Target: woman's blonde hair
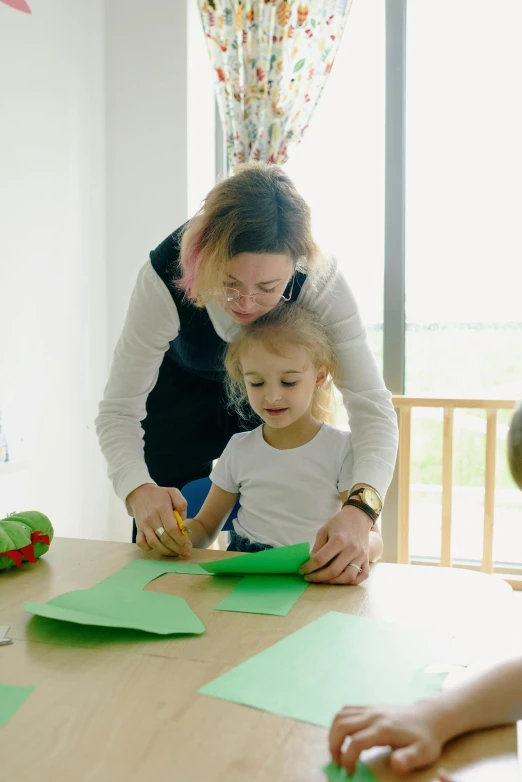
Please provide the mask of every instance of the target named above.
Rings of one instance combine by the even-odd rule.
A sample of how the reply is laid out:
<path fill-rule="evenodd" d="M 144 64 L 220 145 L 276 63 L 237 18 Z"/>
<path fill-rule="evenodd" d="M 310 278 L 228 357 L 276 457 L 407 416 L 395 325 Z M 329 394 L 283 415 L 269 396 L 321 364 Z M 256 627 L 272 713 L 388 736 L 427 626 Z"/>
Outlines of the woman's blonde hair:
<path fill-rule="evenodd" d="M 295 269 L 306 271 L 312 277 L 327 265 L 312 236 L 310 208 L 285 172 L 275 164 L 249 163 L 236 168 L 233 175 L 218 183 L 207 195 L 199 212 L 186 225 L 181 242 L 180 255 L 181 277 L 176 284 L 196 306 L 202 307 L 222 288 L 226 263 L 241 252 L 289 255 Z"/>
<path fill-rule="evenodd" d="M 241 359 L 245 352 L 252 344 L 261 343 L 268 350 L 280 356 L 285 356 L 285 346 L 291 345 L 303 348 L 308 354 L 313 365 L 318 368 L 325 366 L 328 374 L 324 382 L 315 390 L 312 403 L 312 414 L 315 419 L 330 423 L 334 423 L 334 384 L 337 373 L 337 358 L 327 331 L 319 316 L 296 303 L 288 303 L 279 305 L 252 323 L 242 327 L 233 342 L 228 345 L 225 356 L 226 381 L 227 393 L 231 407 L 242 417 L 248 417 L 250 411 L 245 383 L 242 370 Z"/>

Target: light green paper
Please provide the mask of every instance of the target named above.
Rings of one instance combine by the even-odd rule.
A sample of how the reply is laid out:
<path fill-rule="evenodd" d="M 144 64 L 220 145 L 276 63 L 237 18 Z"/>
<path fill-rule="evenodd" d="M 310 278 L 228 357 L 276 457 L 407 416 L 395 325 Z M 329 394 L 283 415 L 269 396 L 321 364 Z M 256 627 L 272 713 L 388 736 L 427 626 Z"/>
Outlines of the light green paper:
<path fill-rule="evenodd" d="M 215 575 L 224 574 L 234 575 L 253 574 L 298 574 L 300 568 L 310 557 L 310 548 L 308 542 L 288 546 L 275 548 L 253 553 L 242 554 L 232 558 L 228 558 L 210 562 L 201 563 L 201 567 L 207 572 Z"/>
<path fill-rule="evenodd" d="M 376 778 L 368 766 L 367 766 L 360 761 L 357 761 L 356 770 L 354 774 L 350 774 L 343 768 L 339 767 L 333 762 L 323 768 L 329 782 L 377 782 Z"/>
<path fill-rule="evenodd" d="M 265 575 L 246 575 L 231 593 L 225 599 L 215 606 L 215 610 L 249 613 L 255 613 L 286 616 L 295 603 L 309 585 L 301 576 L 265 574 Z"/>
<path fill-rule="evenodd" d="M 128 570 L 131 572 L 142 572 L 150 577 L 150 581 L 167 573 L 197 575 L 209 575 L 206 571 L 202 569 L 201 565 L 196 563 L 178 559 L 165 561 L 137 559 L 127 565 L 123 570 Z"/>
<path fill-rule="evenodd" d="M 209 574 L 195 563 L 180 561 L 163 561 L 140 559 L 136 559 L 102 581 L 94 585 L 91 589 L 97 589 L 115 588 L 127 590 L 141 590 L 154 580 L 166 574 L 173 573 L 208 576 Z"/>
<path fill-rule="evenodd" d="M 431 675 L 422 672 L 429 664 L 444 658 L 450 644 L 447 636 L 429 631 L 337 612 L 330 612 L 214 680 L 198 692 L 328 728 L 337 712 L 345 705 L 406 704 L 439 690 L 446 673 Z"/>
<path fill-rule="evenodd" d="M 204 632 L 205 627 L 183 598 L 160 593 L 135 590 L 129 591 L 111 587 L 100 589 L 98 584 L 96 588 L 69 592 L 58 596 L 43 604 L 29 601 L 25 603 L 26 610 L 43 617 L 87 625 L 133 629 L 165 635 L 172 634 L 199 634 Z"/>
<path fill-rule="evenodd" d="M 10 719 L 22 705 L 34 689 L 34 686 L 24 686 L 5 684 L 0 684 L 0 727 L 4 727 Z"/>

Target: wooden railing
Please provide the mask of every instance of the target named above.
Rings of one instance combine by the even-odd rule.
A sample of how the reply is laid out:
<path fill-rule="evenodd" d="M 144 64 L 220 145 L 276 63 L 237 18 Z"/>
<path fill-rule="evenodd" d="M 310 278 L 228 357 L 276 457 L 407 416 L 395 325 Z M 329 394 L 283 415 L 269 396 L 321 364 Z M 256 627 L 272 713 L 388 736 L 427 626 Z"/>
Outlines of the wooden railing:
<path fill-rule="evenodd" d="M 518 400 L 496 399 L 473 399 L 423 398 L 395 396 L 392 401 L 399 414 L 398 497 L 398 523 L 397 562 L 402 563 L 410 563 L 409 539 L 412 412 L 413 408 L 443 408 L 442 459 L 442 524 L 440 565 L 448 567 L 452 565 L 451 539 L 452 526 L 453 470 L 453 436 L 454 412 L 457 408 L 486 410 L 487 415 L 485 451 L 485 483 L 483 523 L 483 547 L 481 569 L 487 573 L 493 573 L 493 542 L 496 462 L 497 418 L 498 410 L 514 408 Z"/>

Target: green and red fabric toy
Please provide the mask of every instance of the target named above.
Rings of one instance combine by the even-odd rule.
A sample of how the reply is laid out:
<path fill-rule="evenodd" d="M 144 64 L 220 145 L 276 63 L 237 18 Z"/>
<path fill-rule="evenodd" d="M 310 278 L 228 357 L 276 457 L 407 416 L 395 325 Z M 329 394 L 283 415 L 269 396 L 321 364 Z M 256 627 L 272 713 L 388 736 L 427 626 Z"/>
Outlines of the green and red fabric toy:
<path fill-rule="evenodd" d="M 33 563 L 48 550 L 54 533 L 50 520 L 42 513 L 35 511 L 27 511 L 22 513 L 17 513 L 0 520 L 0 571 L 15 566 L 19 568 L 23 561 Z"/>

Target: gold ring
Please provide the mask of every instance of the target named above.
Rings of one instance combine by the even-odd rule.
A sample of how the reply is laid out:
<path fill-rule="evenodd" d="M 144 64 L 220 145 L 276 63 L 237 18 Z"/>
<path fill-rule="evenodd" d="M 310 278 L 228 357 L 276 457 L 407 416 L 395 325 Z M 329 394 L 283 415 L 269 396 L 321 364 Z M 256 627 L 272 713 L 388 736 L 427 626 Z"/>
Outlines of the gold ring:
<path fill-rule="evenodd" d="M 165 532 L 165 530 L 163 527 L 159 527 L 159 528 L 154 531 L 159 539 Z"/>
<path fill-rule="evenodd" d="M 354 563 L 350 563 L 348 566 L 354 567 L 358 572 L 359 573 L 363 572 L 362 571 L 362 568 L 356 564 Z"/>

